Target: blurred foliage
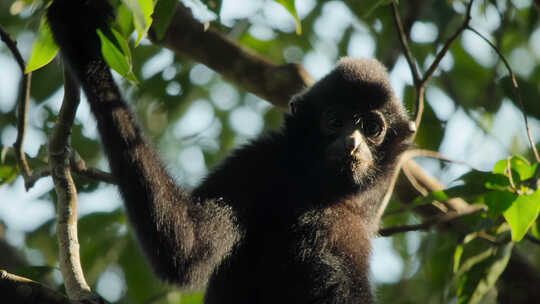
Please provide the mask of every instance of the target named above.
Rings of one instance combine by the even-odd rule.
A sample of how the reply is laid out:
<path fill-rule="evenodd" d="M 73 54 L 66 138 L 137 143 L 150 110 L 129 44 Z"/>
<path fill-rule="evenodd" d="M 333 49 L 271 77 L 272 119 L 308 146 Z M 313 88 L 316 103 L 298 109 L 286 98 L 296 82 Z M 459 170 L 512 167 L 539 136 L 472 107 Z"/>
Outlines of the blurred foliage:
<path fill-rule="evenodd" d="M 403 268 L 401 274 L 389 281 L 377 281 L 377 295 L 380 303 L 495 303 L 498 289 L 497 280 L 507 265 L 511 253 L 518 251 L 537 271 L 540 266 L 540 247 L 521 240 L 525 237 L 540 238 L 540 191 L 534 183 L 540 175 L 521 131 L 506 140 L 493 132 L 502 128 L 524 129 L 522 120 L 501 121 L 509 107 L 515 111 L 518 106 L 508 72 L 487 44 L 467 31 L 452 46 L 428 86 L 446 93 L 450 104 L 428 95 L 421 126 L 415 140 L 415 147 L 438 151 L 455 132 L 463 134 L 460 142 L 477 148 L 478 134 L 504 144 L 473 151 L 464 148 L 460 158 L 471 163 L 493 155 L 505 155 L 509 151 L 522 153 L 526 158 L 516 156 L 490 163 L 491 173 L 473 170 L 463 175 L 449 189 L 432 193 L 413 202 L 414 206 L 459 196 L 471 203 L 488 205 L 488 212 L 466 216 L 459 223 L 463 229 L 399 234 L 392 237 L 391 246 Z M 151 44 L 145 38 L 133 49 L 152 21 L 158 37 L 163 34 L 172 16 L 175 0 L 159 0 L 152 16 L 148 1 L 116 1 L 120 6 L 113 32 L 103 35 L 120 73 L 139 81 L 135 86 L 117 77 L 139 120 L 177 177 L 189 186 L 196 184 L 209 168 L 225 157 L 231 149 L 264 131 L 278 128 L 282 121 L 281 113 L 266 102 L 227 83 L 211 70 Z M 397 37 L 388 0 L 298 1 L 251 1 L 248 14 L 237 0 L 184 0 L 186 4 L 209 17 L 203 20 L 244 46 L 278 63 L 299 62 L 318 77 L 339 57 L 358 54 L 379 58 L 398 79 L 397 93 L 412 114 L 416 94 Z M 201 303 L 202 293 L 183 293 L 158 281 L 151 272 L 126 222 L 123 210 L 118 209 L 109 212 L 97 211 L 82 215 L 79 224 L 82 263 L 87 278 L 93 289 L 103 293 L 116 303 Z M 530 118 L 537 125 L 540 118 L 540 34 L 539 10 L 529 1 L 477 1 L 473 8 L 473 26 L 489 37 L 515 69 L 523 103 Z M 421 71 L 426 70 L 439 49 L 463 22 L 466 1 L 399 0 L 399 9 L 416 63 Z M 62 81 L 61 64 L 53 63 L 33 71 L 29 126 L 34 134 L 25 144 L 35 148 L 26 152 L 32 170 L 43 168 L 47 162 L 46 147 L 34 139 L 49 134 L 59 107 Z M 0 0 L 0 26 L 18 40 L 24 56 L 29 60 L 31 41 L 38 41 L 36 67 L 55 55 L 45 34 L 37 35 L 47 0 Z M 52 217 L 32 231 L 24 231 L 23 250 L 29 254 L 31 265 L 17 273 L 63 288 L 56 269 L 58 262 L 55 221 Z M 19 174 L 12 148 L 16 123 L 15 106 L 18 88 L 1 88 L 14 94 L 0 96 L 0 127 L 2 151 L 0 162 L 0 186 L 15 192 Z M 92 117 L 80 110 L 71 135 L 71 143 L 90 167 L 103 167 L 104 162 Z M 394 198 L 383 221 L 385 227 L 421 222 L 412 212 L 402 212 L 403 205 Z M 78 193 L 100 192 L 99 183 L 76 177 Z M 475 129 L 450 130 L 448 126 L 461 114 Z M 454 169 L 455 164 L 439 165 L 432 173 L 441 178 Z M 115 293 L 101 285 L 111 275 L 120 282 Z M 0 44 L 2 62 L 14 60 L 6 46 Z M 56 205 L 56 193 L 51 190 L 39 198 Z M 9 77 L 17 79 L 20 70 L 12 69 Z M 18 203 L 8 197 L 0 205 Z M 40 46 L 50 52 L 38 51 Z M 296 33 L 301 24 L 302 34 Z"/>

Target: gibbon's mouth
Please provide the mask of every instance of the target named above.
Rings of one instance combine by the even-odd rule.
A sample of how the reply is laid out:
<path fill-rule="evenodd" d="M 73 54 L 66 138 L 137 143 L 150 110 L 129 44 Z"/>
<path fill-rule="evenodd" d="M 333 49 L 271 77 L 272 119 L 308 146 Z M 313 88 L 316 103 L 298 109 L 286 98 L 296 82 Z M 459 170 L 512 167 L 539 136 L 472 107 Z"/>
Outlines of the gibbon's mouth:
<path fill-rule="evenodd" d="M 361 153 L 357 153 L 351 152 L 351 153 L 348 158 L 349 158 L 350 161 L 354 163 L 364 164 L 368 166 L 374 165 L 373 164 L 373 162 L 371 158 L 366 157 Z"/>

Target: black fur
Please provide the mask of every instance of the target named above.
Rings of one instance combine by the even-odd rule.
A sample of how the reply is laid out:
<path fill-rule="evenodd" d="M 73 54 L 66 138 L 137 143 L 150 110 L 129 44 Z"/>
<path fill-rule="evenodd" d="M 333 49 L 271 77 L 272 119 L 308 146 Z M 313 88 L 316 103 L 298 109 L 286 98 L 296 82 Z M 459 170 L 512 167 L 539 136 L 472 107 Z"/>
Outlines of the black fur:
<path fill-rule="evenodd" d="M 55 0 L 48 11 L 49 22 L 55 39 L 60 46 L 63 55 L 80 80 L 96 119 L 112 172 L 118 183 L 130 219 L 142 246 L 156 273 L 163 279 L 189 288 L 208 284 L 204 303 L 373 303 L 368 279 L 370 239 L 376 231 L 375 213 L 387 187 L 397 155 L 406 148 L 402 141 L 409 135 L 407 118 L 392 91 L 384 68 L 375 60 L 342 59 L 334 71 L 303 93 L 294 98 L 294 115 L 286 115 L 286 123 L 280 131 L 267 134 L 235 152 L 212 172 L 193 193 L 187 193 L 176 185 L 144 137 L 122 97 L 99 53 L 99 42 L 95 33 L 95 28 L 104 28 L 113 13 L 105 0 Z M 384 116 L 386 132 L 382 141 L 378 144 L 364 138 L 374 159 L 365 172 L 355 172 L 359 167 L 352 165 L 337 166 L 328 161 L 328 146 L 336 141 L 337 136 L 321 134 L 321 115 L 328 106 L 339 106 L 343 117 L 361 117 L 365 113 L 376 110 Z M 350 178 L 357 173 L 359 178 Z"/>

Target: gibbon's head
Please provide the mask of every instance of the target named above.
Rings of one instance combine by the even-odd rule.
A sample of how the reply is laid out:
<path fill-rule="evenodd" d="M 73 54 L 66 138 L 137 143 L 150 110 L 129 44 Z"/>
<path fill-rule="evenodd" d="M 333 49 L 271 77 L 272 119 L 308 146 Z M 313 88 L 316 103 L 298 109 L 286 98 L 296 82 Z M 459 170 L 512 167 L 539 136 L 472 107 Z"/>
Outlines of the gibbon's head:
<path fill-rule="evenodd" d="M 409 121 L 404 109 L 391 88 L 385 67 L 375 59 L 365 59 L 343 58 L 332 71 L 304 92 L 294 97 L 290 103 L 290 114 L 287 118 L 286 127 L 296 130 L 294 132 L 307 140 L 304 144 L 311 145 L 310 149 L 319 157 L 327 169 L 337 176 L 345 176 L 354 183 L 360 185 L 369 183 L 379 171 L 386 171 L 400 153 L 406 149 L 405 141 L 414 131 L 414 124 Z"/>

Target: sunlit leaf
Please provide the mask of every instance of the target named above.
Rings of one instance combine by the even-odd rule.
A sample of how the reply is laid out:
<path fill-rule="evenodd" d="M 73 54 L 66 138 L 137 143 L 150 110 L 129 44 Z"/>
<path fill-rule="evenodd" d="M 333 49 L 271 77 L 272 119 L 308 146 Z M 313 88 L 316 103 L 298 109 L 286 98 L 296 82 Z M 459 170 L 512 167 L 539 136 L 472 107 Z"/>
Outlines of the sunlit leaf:
<path fill-rule="evenodd" d="M 203 303 L 204 293 L 199 292 L 195 292 L 197 293 L 183 294 L 181 298 L 181 303 L 184 304 L 201 304 Z"/>
<path fill-rule="evenodd" d="M 294 18 L 296 22 L 296 34 L 299 35 L 302 33 L 301 22 L 298 16 L 295 6 L 294 0 L 275 0 L 275 1 L 283 6 Z"/>
<path fill-rule="evenodd" d="M 151 25 L 152 21 L 152 15 L 154 7 L 152 0 L 121 0 L 131 12 L 133 16 L 133 21 L 135 28 L 137 32 L 137 37 L 135 45 L 138 45 L 141 39 L 145 37 Z"/>
<path fill-rule="evenodd" d="M 461 245 L 457 245 L 454 252 L 454 256 L 453 271 L 455 274 L 458 270 L 460 265 L 461 259 L 463 252 L 463 245 L 459 244 Z"/>
<path fill-rule="evenodd" d="M 130 35 L 134 28 L 133 27 L 133 17 L 131 11 L 123 4 L 121 4 L 117 9 L 116 20 L 115 25 L 116 23 L 117 27 L 122 35 L 127 38 Z"/>
<path fill-rule="evenodd" d="M 516 200 L 512 202 L 511 206 L 504 211 L 503 215 L 510 225 L 512 234 L 512 240 L 516 242 L 520 241 L 537 218 L 540 211 L 540 190 L 537 190 L 531 194 L 524 194 L 517 196 Z"/>
<path fill-rule="evenodd" d="M 4 165 L 0 165 L 0 185 L 8 183 L 10 183 L 15 180 L 16 176 L 17 178 L 18 171 L 14 166 Z"/>
<path fill-rule="evenodd" d="M 505 159 L 497 162 L 494 167 L 493 173 L 503 174 L 507 175 L 506 170 L 508 166 L 508 161 L 510 164 L 510 168 L 518 174 L 516 182 L 525 180 L 533 176 L 535 171 L 536 165 L 530 165 L 526 159 L 521 156 L 517 155 L 511 157 L 509 161 Z"/>
<path fill-rule="evenodd" d="M 54 40 L 47 21 L 45 16 L 41 18 L 41 22 L 37 34 L 37 36 L 33 44 L 31 53 L 30 58 L 26 66 L 25 73 L 28 73 L 38 69 L 44 66 L 54 59 L 59 49 Z"/>
<path fill-rule="evenodd" d="M 127 41 L 117 32 L 113 29 L 111 29 L 112 37 L 109 37 L 102 32 L 102 31 L 98 29 L 97 32 L 101 42 L 101 49 L 104 59 L 111 68 L 124 77 L 129 80 L 136 80 L 131 70 L 131 56 L 127 45 Z M 112 42 L 111 38 L 115 39 L 117 41 Z"/>

